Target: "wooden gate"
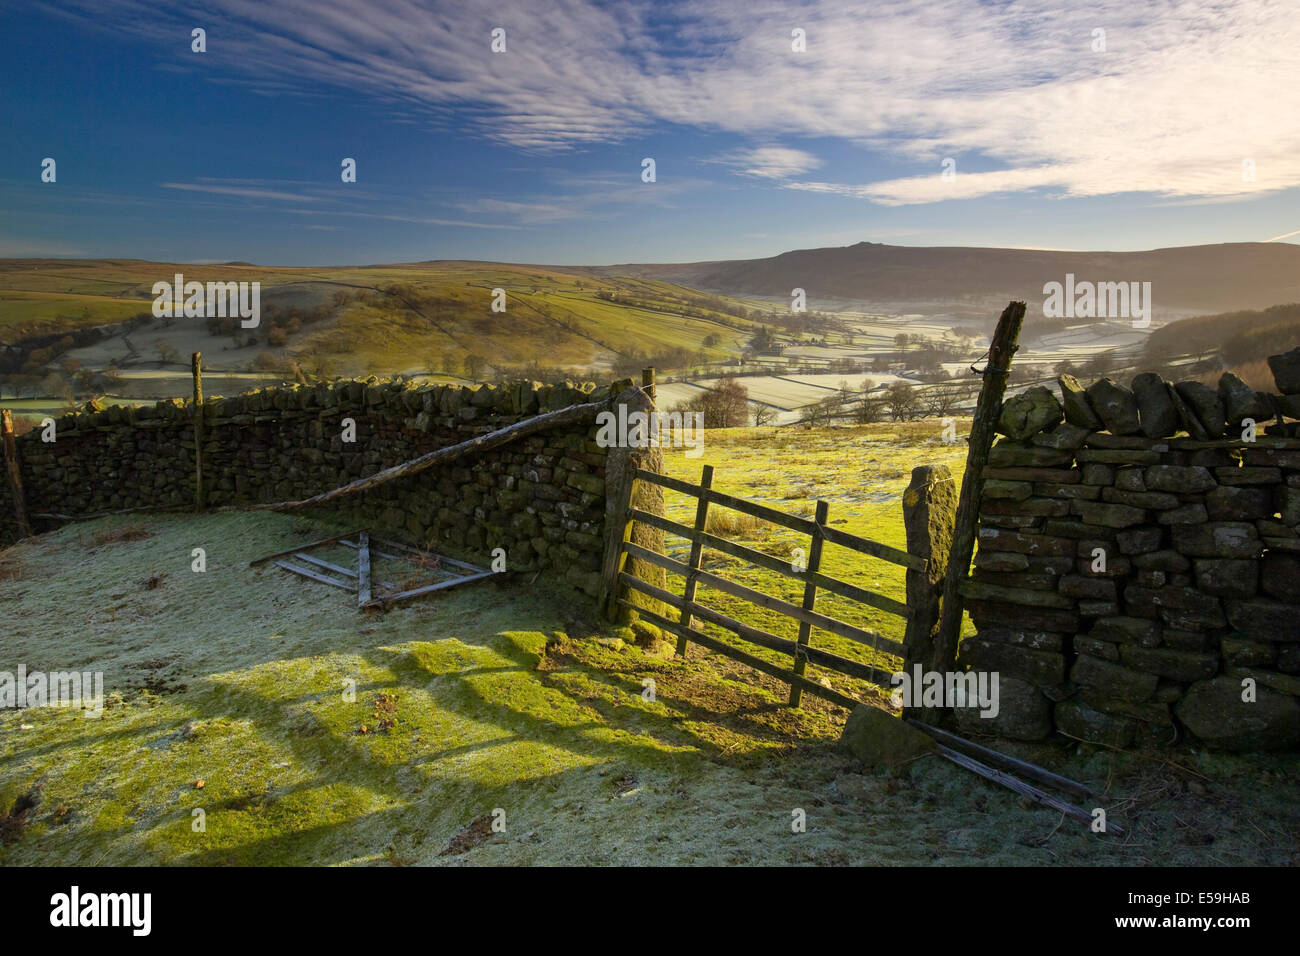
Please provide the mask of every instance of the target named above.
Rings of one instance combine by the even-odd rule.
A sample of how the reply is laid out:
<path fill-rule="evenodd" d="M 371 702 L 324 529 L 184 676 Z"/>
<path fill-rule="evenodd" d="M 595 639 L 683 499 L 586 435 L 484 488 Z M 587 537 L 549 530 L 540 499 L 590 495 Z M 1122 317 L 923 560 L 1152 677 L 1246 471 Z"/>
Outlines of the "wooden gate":
<path fill-rule="evenodd" d="M 866 557 L 890 562 L 918 573 L 909 577 L 909 584 L 927 577 L 928 559 L 830 526 L 828 503 L 818 500 L 813 519 L 794 515 L 711 489 L 714 468 L 705 465 L 698 485 L 650 471 L 638 469 L 635 478 L 694 498 L 697 503 L 694 527 L 627 505 L 628 524 L 617 560 L 613 562 L 608 613 L 612 617 L 617 605 L 628 607 L 644 619 L 677 637 L 677 654 L 683 654 L 691 641 L 790 684 L 790 706 L 798 706 L 804 691 L 851 709 L 861 702 L 809 678 L 805 672 L 809 663 L 888 689 L 891 672 L 811 645 L 810 637 L 814 627 L 886 653 L 905 656 L 905 643 L 816 611 L 817 595 L 827 591 L 906 619 L 913 616 L 908 604 L 827 575 L 820 570 L 824 543 L 842 546 Z M 806 567 L 798 568 L 792 562 L 707 532 L 709 510 L 714 504 L 809 536 Z M 797 605 L 702 569 L 702 556 L 706 547 L 804 582 L 803 601 Z M 798 621 L 798 636 L 794 641 L 754 627 L 699 603 L 696 595 L 701 584 Z M 631 522 L 640 522 L 691 542 L 687 563 L 629 541 Z M 625 570 L 629 556 L 685 577 L 681 596 L 639 578 Z M 742 641 L 791 655 L 788 669 L 702 632 L 695 622 L 709 623 L 734 633 Z M 677 611 L 676 620 L 629 600 L 629 588 Z"/>

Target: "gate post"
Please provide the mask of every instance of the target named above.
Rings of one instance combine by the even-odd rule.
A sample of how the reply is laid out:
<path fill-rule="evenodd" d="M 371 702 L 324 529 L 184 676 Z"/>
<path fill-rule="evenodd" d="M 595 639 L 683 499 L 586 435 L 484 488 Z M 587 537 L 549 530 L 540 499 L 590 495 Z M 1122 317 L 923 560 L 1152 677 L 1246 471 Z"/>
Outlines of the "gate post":
<path fill-rule="evenodd" d="M 959 589 L 969 574 L 974 549 L 984 482 L 983 473 L 994 437 L 994 429 L 1000 417 L 1003 397 L 1026 309 L 1025 301 L 1011 301 L 1001 315 L 991 342 L 987 363 L 982 373 L 983 381 L 968 441 L 968 453 L 960 495 L 947 572 L 943 587 L 940 624 L 934 638 L 934 670 L 946 671 L 954 667 L 962 624 L 963 602 Z"/>
<path fill-rule="evenodd" d="M 928 560 L 924 571 L 906 570 L 906 600 L 908 611 L 904 641 L 906 649 L 904 668 L 909 675 L 918 663 L 924 670 L 945 669 L 936 656 L 936 637 L 940 611 L 940 595 L 947 570 L 952 543 L 958 493 L 950 470 L 944 465 L 924 465 L 913 468 L 911 481 L 902 499 L 908 552 Z M 927 722 L 919 701 L 915 698 L 905 704 L 904 714 Z M 913 680 L 914 693 L 919 689 Z"/>
<path fill-rule="evenodd" d="M 631 541 L 650 550 L 663 553 L 664 533 L 659 529 L 633 522 L 630 516 L 632 508 L 663 516 L 664 512 L 663 491 L 659 486 L 636 480 L 636 471 L 640 469 L 663 473 L 663 457 L 660 447 L 650 446 L 640 448 L 610 447 L 606 460 L 606 503 L 600 592 L 597 601 L 609 622 L 625 622 L 631 618 L 619 604 L 622 589 L 618 582 L 618 575 L 625 570 L 643 580 L 662 586 L 667 582 L 664 570 L 645 561 L 627 557 L 623 547 L 626 541 Z M 624 422 L 634 412 L 655 413 L 655 406 L 644 389 L 628 388 L 618 394 L 610 403 L 610 410 Z M 638 592 L 630 592 L 628 600 L 656 611 L 664 610 L 659 602 Z M 627 410 L 620 415 L 620 406 Z"/>

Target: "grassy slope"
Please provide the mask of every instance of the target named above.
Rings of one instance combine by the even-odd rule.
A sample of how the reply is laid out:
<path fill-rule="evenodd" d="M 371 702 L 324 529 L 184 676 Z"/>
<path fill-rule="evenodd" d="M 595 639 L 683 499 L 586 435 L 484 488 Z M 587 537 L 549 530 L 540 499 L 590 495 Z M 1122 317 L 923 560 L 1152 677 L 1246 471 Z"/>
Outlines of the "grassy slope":
<path fill-rule="evenodd" d="M 183 265 L 116 260 L 0 260 L 0 343 L 26 336 L 121 320 L 152 309 L 152 283 L 181 271 L 187 280 L 254 280 L 262 282 L 263 304 L 318 306 L 334 288 L 361 292 L 394 283 L 408 284 L 421 294 L 455 301 L 458 314 L 435 325 L 399 309 L 353 304 L 328 324 L 308 328 L 291 339 L 288 351 L 314 359 L 325 358 L 339 363 L 339 374 L 389 373 L 406 370 L 449 351 L 461 355 L 475 351 L 494 361 L 521 364 L 537 359 L 554 366 L 605 364 L 612 356 L 679 346 L 697 349 L 709 334 L 718 334 L 723 341 L 714 358 L 738 348 L 746 334 L 715 321 L 726 317 L 714 312 L 699 317 L 673 313 L 696 293 L 666 282 L 592 277 L 536 267 L 478 263 L 438 263 L 366 267 L 312 268 Z M 597 291 L 618 292 L 658 304 L 654 309 L 597 300 Z M 491 289 L 504 287 L 510 295 L 504 315 L 490 312 Z M 553 313 L 553 318 L 540 314 L 534 305 Z"/>
<path fill-rule="evenodd" d="M 103 670 L 111 705 L 97 721 L 57 710 L 0 711 L 0 863 L 356 864 L 361 863 L 1156 863 L 1292 863 L 1300 827 L 1294 760 L 1181 754 L 1177 766 L 1089 748 L 1004 745 L 1007 749 L 1108 789 L 1111 816 L 1133 829 L 1126 841 L 1099 837 L 931 757 L 895 774 L 862 774 L 832 748 L 844 711 L 807 697 L 799 712 L 784 707 L 785 686 L 695 648 L 685 662 L 623 642 L 588 621 L 589 610 L 546 584 L 476 585 L 369 617 L 351 610 L 343 593 L 247 561 L 321 535 L 322 527 L 300 518 L 262 514 L 107 519 L 54 532 L 0 553 L 0 603 L 19 626 L 5 645 L 4 668 Z M 831 515 L 850 519 L 844 527 L 899 545 L 898 502 L 868 499 L 897 493 L 912 463 L 955 457 L 948 448 L 884 442 L 884 430 L 710 434 L 705 459 L 718 465 L 718 487 L 781 504 L 836 491 Z M 507 814 L 504 834 L 469 826 L 499 807 Z M 442 854 L 466 830 L 487 839 L 464 854 Z M 38 800 L 21 822 L 3 818 L 21 795 Z M 189 571 L 193 547 L 207 548 L 207 573 Z M 808 833 L 790 832 L 791 809 L 808 811 Z M 836 564 L 834 573 L 869 582 L 874 571 Z M 673 473 L 696 476 L 699 461 L 673 460 Z M 645 678 L 656 681 L 657 702 L 641 698 Z M 206 832 L 194 832 L 192 810 L 206 811 Z M 343 699 L 343 681 L 356 681 L 356 702 Z M 386 715 L 398 723 L 376 733 Z"/>

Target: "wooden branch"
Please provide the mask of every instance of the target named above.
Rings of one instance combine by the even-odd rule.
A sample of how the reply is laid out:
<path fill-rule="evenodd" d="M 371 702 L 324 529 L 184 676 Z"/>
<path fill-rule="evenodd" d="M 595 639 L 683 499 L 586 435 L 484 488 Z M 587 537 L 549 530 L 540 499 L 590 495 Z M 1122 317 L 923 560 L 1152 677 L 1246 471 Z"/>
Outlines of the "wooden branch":
<path fill-rule="evenodd" d="M 232 505 L 219 508 L 214 511 L 287 510 L 319 505 L 373 488 L 391 481 L 421 472 L 437 465 L 445 464 L 469 454 L 481 453 L 540 431 L 592 418 L 607 405 L 603 401 L 573 406 L 530 418 L 460 443 L 430 452 L 424 455 L 306 499 L 247 505 Z"/>

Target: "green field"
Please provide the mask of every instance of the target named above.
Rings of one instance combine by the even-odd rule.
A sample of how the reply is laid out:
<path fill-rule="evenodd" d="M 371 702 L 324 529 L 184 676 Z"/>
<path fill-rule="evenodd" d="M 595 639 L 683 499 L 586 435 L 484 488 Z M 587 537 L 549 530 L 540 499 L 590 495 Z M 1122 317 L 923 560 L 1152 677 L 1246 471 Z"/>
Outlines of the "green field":
<path fill-rule="evenodd" d="M 66 526 L 0 552 L 0 602 L 11 609 L 18 639 L 6 669 L 102 671 L 106 701 L 97 719 L 55 707 L 0 710 L 0 864 L 363 865 L 527 864 L 1294 865 L 1300 823 L 1295 762 L 1286 755 L 1141 754 L 1055 741 L 996 746 L 1102 789 L 1109 818 L 1129 830 L 1123 838 L 1099 835 L 932 756 L 891 771 L 867 772 L 834 746 L 846 711 L 806 694 L 800 710 L 786 707 L 786 685 L 695 646 L 684 659 L 647 631 L 605 626 L 590 603 L 544 576 L 482 582 L 371 615 L 355 611 L 345 594 L 249 560 L 345 529 L 277 513 L 117 517 Z M 702 461 L 716 465 L 715 487 L 799 513 L 824 497 L 840 527 L 898 546 L 902 543 L 900 492 L 918 462 L 960 463 L 961 454 L 916 423 L 904 429 L 739 430 L 708 434 L 703 459 L 668 458 L 670 474 L 694 479 Z M 828 554 L 830 573 L 901 597 L 901 575 L 892 565 Z M 777 554 L 792 541 L 769 528 L 740 536 Z M 843 616 L 899 637 L 902 626 L 865 609 Z M 723 573 L 762 587 L 778 586 L 750 569 L 728 565 Z M 191 549 L 207 548 L 207 571 L 191 572 Z M 795 809 L 807 813 L 807 832 L 791 832 Z M 669 499 L 669 514 L 687 520 L 683 502 Z"/>
<path fill-rule="evenodd" d="M 222 355 L 222 339 L 208 334 L 203 320 L 189 319 L 132 334 L 139 352 L 103 345 L 73 356 L 91 367 L 155 362 L 154 343 L 163 337 L 182 355 L 197 349 L 228 370 L 247 370 L 261 353 L 322 369 L 333 376 L 445 371 L 449 360 L 458 372 L 465 357 L 476 354 L 496 366 L 522 369 L 535 364 L 558 369 L 606 370 L 673 350 L 712 362 L 740 352 L 754 324 L 743 315 L 754 304 L 708 297 L 668 282 L 601 277 L 547 268 L 469 262 L 326 268 L 191 265 L 120 260 L 0 260 L 0 345 L 38 335 L 121 321 L 152 310 L 152 284 L 181 272 L 187 281 L 260 281 L 264 316 L 270 311 L 311 317 L 287 332 L 287 341 L 273 343 L 267 335 L 278 319 L 272 315 L 255 334 L 261 343 L 240 346 L 235 355 Z M 506 290 L 505 312 L 492 312 L 493 289 Z M 719 344 L 706 350 L 703 343 L 712 334 Z"/>

